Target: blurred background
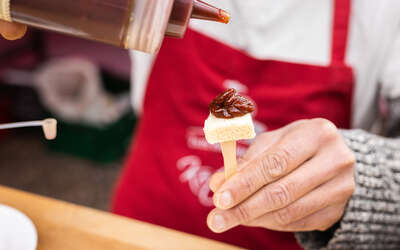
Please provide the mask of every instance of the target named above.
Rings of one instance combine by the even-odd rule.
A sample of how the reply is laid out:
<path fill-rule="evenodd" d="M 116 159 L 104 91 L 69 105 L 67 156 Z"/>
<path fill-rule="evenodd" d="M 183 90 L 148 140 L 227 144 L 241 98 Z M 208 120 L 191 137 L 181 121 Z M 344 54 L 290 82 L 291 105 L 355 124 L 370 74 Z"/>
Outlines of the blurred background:
<path fill-rule="evenodd" d="M 0 184 L 67 201 L 104 210 L 108 209 L 111 194 L 123 162 L 123 157 L 128 147 L 135 128 L 136 118 L 131 108 L 129 96 L 130 87 L 129 83 L 130 63 L 128 51 L 102 44 L 56 34 L 30 30 L 23 40 L 10 42 L 0 38 L 0 123 L 34 120 L 39 120 L 50 117 L 56 118 L 59 123 L 58 129 L 59 133 L 56 141 L 46 141 L 40 128 L 9 130 L 0 131 Z"/>

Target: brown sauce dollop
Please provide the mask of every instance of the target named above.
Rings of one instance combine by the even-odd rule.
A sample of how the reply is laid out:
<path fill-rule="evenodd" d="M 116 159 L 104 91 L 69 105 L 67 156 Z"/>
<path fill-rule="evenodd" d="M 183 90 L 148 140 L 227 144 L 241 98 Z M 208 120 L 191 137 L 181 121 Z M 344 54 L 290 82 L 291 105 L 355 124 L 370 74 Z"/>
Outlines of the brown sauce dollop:
<path fill-rule="evenodd" d="M 213 100 L 209 106 L 210 111 L 215 117 L 227 119 L 243 116 L 254 111 L 255 107 L 251 101 L 245 97 L 238 94 L 235 89 L 228 89 Z"/>

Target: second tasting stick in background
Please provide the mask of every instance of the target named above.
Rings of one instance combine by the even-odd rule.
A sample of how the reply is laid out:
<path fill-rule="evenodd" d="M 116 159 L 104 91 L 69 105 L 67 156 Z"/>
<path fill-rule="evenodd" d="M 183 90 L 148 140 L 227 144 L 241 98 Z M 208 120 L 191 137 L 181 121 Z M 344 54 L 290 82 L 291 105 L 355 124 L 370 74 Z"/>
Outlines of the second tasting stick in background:
<path fill-rule="evenodd" d="M 229 89 L 214 99 L 209 106 L 210 112 L 209 116 L 205 122 L 204 129 L 205 136 L 207 141 L 212 144 L 216 143 L 220 143 L 224 160 L 225 178 L 228 179 L 237 172 L 236 149 L 236 140 L 251 139 L 255 137 L 255 132 L 251 114 L 254 110 L 254 104 L 247 98 L 237 93 L 235 89 Z"/>

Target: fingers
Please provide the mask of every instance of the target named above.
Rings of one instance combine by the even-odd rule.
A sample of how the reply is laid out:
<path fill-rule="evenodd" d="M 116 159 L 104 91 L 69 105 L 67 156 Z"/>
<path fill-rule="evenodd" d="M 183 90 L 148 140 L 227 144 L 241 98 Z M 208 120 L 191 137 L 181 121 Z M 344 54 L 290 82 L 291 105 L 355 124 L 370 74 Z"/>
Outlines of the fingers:
<path fill-rule="evenodd" d="M 281 231 L 294 232 L 301 232 L 318 230 L 321 231 L 325 231 L 338 222 L 343 215 L 347 203 L 343 203 L 331 206 L 319 211 L 318 212 L 300 220 L 278 230 Z"/>
<path fill-rule="evenodd" d="M 271 230 L 279 231 L 292 232 L 302 232 L 318 230 L 321 231 L 325 231 L 335 224 L 343 215 L 346 204 L 336 204 L 325 208 L 317 212 L 297 221 L 292 223 L 288 225 L 276 227 L 275 229 L 271 227 Z"/>
<path fill-rule="evenodd" d="M 252 143 L 243 156 L 238 159 L 238 167 L 239 171 L 245 167 L 247 163 L 254 159 L 259 155 L 268 149 L 273 145 L 278 142 L 284 132 L 288 130 L 292 127 L 296 125 L 301 124 L 305 122 L 305 120 L 301 120 L 296 122 L 295 122 L 286 127 L 269 132 L 258 135 L 256 139 Z M 210 188 L 214 193 L 219 189 L 226 180 L 223 172 L 216 172 L 210 179 Z"/>
<path fill-rule="evenodd" d="M 282 134 L 285 127 L 271 132 L 265 133 L 258 135 L 256 139 L 252 143 L 243 156 L 238 159 L 238 169 L 239 171 L 245 167 L 248 162 L 254 159 L 254 158 L 277 142 Z M 210 189 L 215 192 L 220 188 L 225 181 L 225 176 L 223 170 L 222 172 L 218 172 L 213 175 L 210 180 Z"/>
<path fill-rule="evenodd" d="M 217 208 L 210 213 L 207 222 L 211 230 L 215 232 L 223 232 L 238 225 L 257 226 L 275 230 L 290 231 L 324 230 L 337 221 L 342 215 L 346 204 L 354 191 L 354 155 L 341 138 L 335 126 L 329 121 L 322 119 L 315 119 L 291 124 L 283 129 L 273 137 L 268 138 L 272 133 L 264 133 L 264 138 L 259 136 L 252 145 L 253 149 L 246 154 L 241 168 L 237 174 L 225 182 L 220 174 L 216 174 L 211 181 L 210 185 L 213 191 L 217 190 L 214 196 L 214 202 Z M 263 142 L 262 138 L 274 142 L 267 144 Z"/>
<path fill-rule="evenodd" d="M 279 141 L 284 132 L 287 128 L 285 127 L 271 132 L 265 133 L 263 133 L 257 136 L 248 149 L 242 157 L 238 159 L 238 166 L 239 170 L 246 166 L 246 163 L 251 161 L 253 160 L 258 156 L 270 148 Z"/>
<path fill-rule="evenodd" d="M 313 127 L 307 124 L 299 124 L 305 128 L 294 129 L 281 137 L 279 141 L 268 150 L 260 154 L 254 159 L 246 163 L 246 167 L 242 168 L 239 172 L 230 179 L 226 181 L 214 196 L 214 202 L 217 207 L 223 209 L 228 209 L 238 204 L 250 196 L 264 186 L 277 180 L 290 173 L 296 168 L 315 155 L 317 152 L 321 143 L 320 131 Z"/>
<path fill-rule="evenodd" d="M 282 133 L 284 128 L 270 132 L 258 135 L 246 152 L 242 157 L 238 159 L 238 167 L 239 171 L 245 167 L 247 163 L 264 151 L 269 148 L 279 140 Z M 214 193 L 219 189 L 226 180 L 225 179 L 224 172 L 217 172 L 211 177 L 210 182 L 210 188 Z"/>
<path fill-rule="evenodd" d="M 316 171 L 322 165 L 315 165 L 315 163 L 323 163 L 316 158 L 296 170 L 290 175 L 261 189 L 250 198 L 233 208 L 228 210 L 214 209 L 210 215 L 209 223 L 213 223 L 213 216 L 225 221 L 224 226 L 209 224 L 213 231 L 218 232 L 225 231 L 240 224 L 258 223 L 268 228 L 275 229 L 280 226 L 282 227 L 309 215 L 331 204 L 343 201 L 345 203 L 352 193 L 354 188 L 353 168 L 349 168 L 339 175 L 335 172 L 340 170 L 332 168 L 327 168 L 322 171 Z M 337 177 L 326 183 L 325 183 L 325 182 L 335 175 Z M 332 159 L 327 158 L 327 162 Z M 318 187 L 322 183 L 326 184 Z"/>
<path fill-rule="evenodd" d="M 26 32 L 27 28 L 25 25 L 17 23 L 12 23 L 0 20 L 0 32 L 3 37 L 8 40 L 15 40 L 23 37 Z"/>
<path fill-rule="evenodd" d="M 310 222 L 303 220 L 311 215 L 316 214 L 328 207 L 334 207 L 338 209 L 335 211 L 331 211 L 332 218 L 340 218 L 343 212 L 342 208 L 347 203 L 347 199 L 351 196 L 354 190 L 351 171 L 346 171 L 342 177 L 336 178 L 316 189 L 300 199 L 286 207 L 263 215 L 247 224 L 250 226 L 262 226 L 274 230 L 287 231 L 287 230 L 296 228 L 295 231 L 318 230 L 323 230 L 325 226 L 328 227 L 336 221 L 327 220 L 322 216 L 318 222 L 318 220 Z"/>

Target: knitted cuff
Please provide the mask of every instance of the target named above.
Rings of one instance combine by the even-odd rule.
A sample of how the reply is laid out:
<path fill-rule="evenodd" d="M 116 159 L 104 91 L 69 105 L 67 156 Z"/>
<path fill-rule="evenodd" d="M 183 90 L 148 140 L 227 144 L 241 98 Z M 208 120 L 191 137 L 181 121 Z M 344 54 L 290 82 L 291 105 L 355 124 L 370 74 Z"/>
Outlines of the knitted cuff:
<path fill-rule="evenodd" d="M 296 233 L 296 237 L 301 245 L 307 250 L 316 249 L 332 249 L 355 250 L 359 249 L 368 250 L 381 250 L 400 249 L 400 140 L 384 138 L 359 130 L 345 130 L 341 132 L 348 146 L 354 151 L 356 159 L 355 174 L 356 187 L 355 192 L 349 202 L 342 218 L 337 224 L 330 229 L 323 232 L 317 231 Z"/>

